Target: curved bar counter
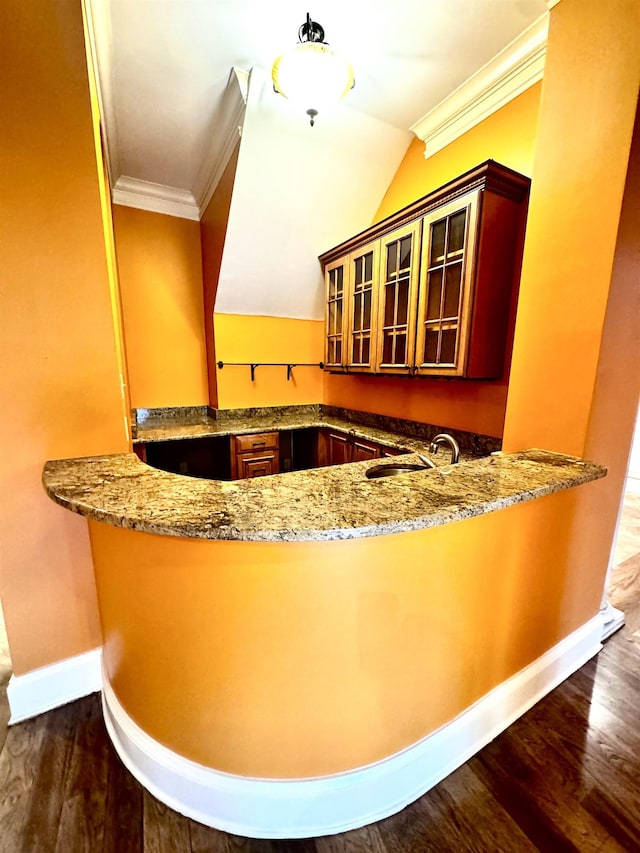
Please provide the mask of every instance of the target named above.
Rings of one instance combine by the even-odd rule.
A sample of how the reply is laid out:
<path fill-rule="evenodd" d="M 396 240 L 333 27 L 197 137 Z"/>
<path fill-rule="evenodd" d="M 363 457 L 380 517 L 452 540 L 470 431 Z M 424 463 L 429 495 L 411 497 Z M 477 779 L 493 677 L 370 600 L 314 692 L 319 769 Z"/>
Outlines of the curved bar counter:
<path fill-rule="evenodd" d="M 372 461 L 232 482 L 205 481 L 151 469 L 132 454 L 47 462 L 42 476 L 48 495 L 61 505 L 89 519 L 104 642 L 103 661 L 105 719 L 116 748 L 135 776 L 162 801 L 201 822 L 243 835 L 269 837 L 317 836 L 363 825 L 399 810 L 449 773 L 539 698 L 542 666 L 546 692 L 600 649 L 597 626 L 560 620 L 545 604 L 561 595 L 568 578 L 533 561 L 514 559 L 506 572 L 503 555 L 565 536 L 553 523 L 555 501 L 571 500 L 570 488 L 605 476 L 602 466 L 553 453 L 533 450 L 492 456 L 382 480 L 365 478 Z M 570 663 L 557 664 L 569 635 Z M 509 513 L 511 535 L 505 539 L 504 518 Z"/>
<path fill-rule="evenodd" d="M 366 470 L 379 464 L 379 459 L 231 482 L 206 480 L 164 472 L 143 463 L 132 453 L 47 462 L 43 474 L 44 489 L 55 502 L 88 518 L 124 528 L 163 535 L 193 538 L 272 542 L 350 539 L 418 530 L 468 518 L 556 492 L 602 477 L 606 472 L 602 466 L 546 451 L 533 450 L 509 454 L 497 453 L 488 457 L 391 478 L 367 480 Z M 420 462 L 417 456 L 406 454 L 402 460 Z"/>

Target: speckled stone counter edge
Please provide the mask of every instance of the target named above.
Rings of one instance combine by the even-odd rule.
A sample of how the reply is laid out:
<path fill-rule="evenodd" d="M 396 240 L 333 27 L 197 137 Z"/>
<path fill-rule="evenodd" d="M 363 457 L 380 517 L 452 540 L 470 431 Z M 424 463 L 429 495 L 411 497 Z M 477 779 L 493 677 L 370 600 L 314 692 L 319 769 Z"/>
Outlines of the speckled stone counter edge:
<path fill-rule="evenodd" d="M 43 472 L 43 482 L 48 495 L 61 506 L 92 519 L 132 530 L 189 538 L 275 542 L 339 540 L 413 531 L 449 523 L 504 508 L 599 479 L 607 473 L 601 465 L 538 449 L 508 454 L 500 453 L 454 465 L 447 465 L 428 472 L 416 472 L 382 480 L 367 480 L 366 471 L 376 460 L 231 482 L 204 480 L 163 472 L 145 465 L 133 453 L 47 462 Z"/>

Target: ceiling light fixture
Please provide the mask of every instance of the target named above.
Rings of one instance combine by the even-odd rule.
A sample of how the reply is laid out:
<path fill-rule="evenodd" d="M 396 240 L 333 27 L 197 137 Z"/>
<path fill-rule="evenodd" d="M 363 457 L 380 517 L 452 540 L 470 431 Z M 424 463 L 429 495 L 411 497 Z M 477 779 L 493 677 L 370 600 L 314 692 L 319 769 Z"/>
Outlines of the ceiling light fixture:
<path fill-rule="evenodd" d="M 306 22 L 301 25 L 298 34 L 299 42 L 292 50 L 275 59 L 272 70 L 272 78 L 275 91 L 306 109 L 312 127 L 319 111 L 343 98 L 355 86 L 353 69 L 350 64 L 335 53 L 324 40 L 324 29 L 307 14 Z"/>

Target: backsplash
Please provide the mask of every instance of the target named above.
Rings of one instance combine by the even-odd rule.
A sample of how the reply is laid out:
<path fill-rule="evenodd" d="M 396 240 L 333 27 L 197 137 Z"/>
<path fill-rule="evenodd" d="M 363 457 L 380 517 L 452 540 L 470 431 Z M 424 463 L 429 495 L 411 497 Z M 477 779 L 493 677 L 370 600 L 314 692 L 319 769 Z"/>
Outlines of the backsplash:
<path fill-rule="evenodd" d="M 455 438 L 464 454 L 471 456 L 485 456 L 501 449 L 502 442 L 499 438 L 450 428 L 445 425 L 437 425 L 322 404 L 309 404 L 296 406 L 261 407 L 230 409 L 215 409 L 205 406 L 132 409 L 132 437 L 137 438 L 137 427 L 149 428 L 172 424 L 201 424 L 212 420 L 218 423 L 256 418 L 272 417 L 276 426 L 278 417 L 289 418 L 299 416 L 313 417 L 321 421 L 323 416 L 343 419 L 361 425 L 404 435 L 427 443 L 438 433 L 447 432 Z"/>
<path fill-rule="evenodd" d="M 165 425 L 169 423 L 181 423 L 185 424 L 204 423 L 210 418 L 210 410 L 208 406 L 191 406 L 187 407 L 132 408 L 131 413 L 131 429 L 133 439 L 138 438 L 138 426 L 152 427 Z"/>
<path fill-rule="evenodd" d="M 276 417 L 280 414 L 294 417 L 300 415 L 315 416 L 319 416 L 323 409 L 322 404 L 306 404 L 299 405 L 268 407 L 256 407 L 232 409 L 209 409 L 210 417 L 219 422 L 230 420 L 265 417 L 271 416 Z"/>
<path fill-rule="evenodd" d="M 474 456 L 485 456 L 500 450 L 502 446 L 502 440 L 495 437 L 454 429 L 444 425 L 436 425 L 339 407 L 329 406 L 322 404 L 319 410 L 325 415 L 349 420 L 367 426 L 398 433 L 427 442 L 440 432 L 446 432 L 453 436 L 458 443 L 462 452 Z"/>

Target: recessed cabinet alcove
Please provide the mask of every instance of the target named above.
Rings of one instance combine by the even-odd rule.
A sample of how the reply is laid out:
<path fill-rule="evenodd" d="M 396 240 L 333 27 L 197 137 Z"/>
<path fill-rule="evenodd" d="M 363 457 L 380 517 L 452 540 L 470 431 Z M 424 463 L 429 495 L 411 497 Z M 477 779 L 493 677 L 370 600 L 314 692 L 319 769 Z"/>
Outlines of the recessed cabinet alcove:
<path fill-rule="evenodd" d="M 493 380 L 502 376 L 512 303 L 519 279 L 526 209 L 530 182 L 525 176 L 489 160 L 320 256 L 326 284 L 325 370 L 336 372 L 439 376 Z"/>
<path fill-rule="evenodd" d="M 152 467 L 169 472 L 197 478 L 219 480 L 237 480 L 393 456 L 412 451 L 401 446 L 391 446 L 357 436 L 354 430 L 348 432 L 338 429 L 322 427 L 309 427 L 256 433 L 185 438 L 160 441 L 138 442 L 134 449 L 139 458 Z"/>

